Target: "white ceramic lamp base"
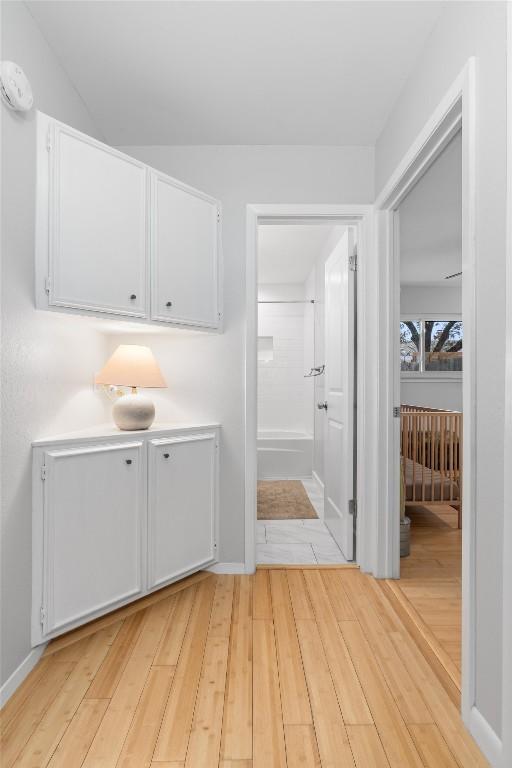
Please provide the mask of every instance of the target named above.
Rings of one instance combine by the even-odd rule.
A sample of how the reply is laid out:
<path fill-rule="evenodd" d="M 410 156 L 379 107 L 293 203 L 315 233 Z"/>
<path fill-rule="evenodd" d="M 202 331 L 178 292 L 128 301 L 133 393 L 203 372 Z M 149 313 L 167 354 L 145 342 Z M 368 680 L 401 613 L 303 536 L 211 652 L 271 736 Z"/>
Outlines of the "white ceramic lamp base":
<path fill-rule="evenodd" d="M 112 411 L 113 419 L 118 428 L 122 430 L 139 430 L 148 429 L 154 421 L 155 415 L 155 408 L 153 403 L 147 396 L 136 393 L 124 395 L 118 398 L 114 404 Z"/>

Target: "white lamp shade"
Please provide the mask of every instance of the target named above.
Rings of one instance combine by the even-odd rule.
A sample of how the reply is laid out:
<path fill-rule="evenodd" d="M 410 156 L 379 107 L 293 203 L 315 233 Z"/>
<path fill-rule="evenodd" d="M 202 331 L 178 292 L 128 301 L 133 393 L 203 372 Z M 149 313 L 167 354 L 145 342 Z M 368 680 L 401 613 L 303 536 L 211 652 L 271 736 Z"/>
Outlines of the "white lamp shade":
<path fill-rule="evenodd" d="M 150 348 L 145 346 L 137 345 L 124 345 L 118 347 L 97 376 L 95 380 L 97 384 L 101 384 L 148 388 L 166 388 L 167 384 L 164 378 Z"/>

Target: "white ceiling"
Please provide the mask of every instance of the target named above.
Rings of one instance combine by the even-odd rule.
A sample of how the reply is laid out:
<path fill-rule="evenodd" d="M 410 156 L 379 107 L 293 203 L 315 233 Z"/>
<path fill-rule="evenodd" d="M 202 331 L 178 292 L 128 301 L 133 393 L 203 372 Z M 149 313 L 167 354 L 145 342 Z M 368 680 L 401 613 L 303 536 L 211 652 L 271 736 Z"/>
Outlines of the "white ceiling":
<path fill-rule="evenodd" d="M 440 12 L 442 2 L 206 2 L 108 2 L 47 2 L 43 0 L 26 4 L 88 107 L 108 143 L 116 145 L 188 144 L 252 144 L 373 145 Z"/>
<path fill-rule="evenodd" d="M 462 270 L 462 171 L 461 134 L 459 133 L 451 142 L 405 199 L 399 209 L 400 235 L 400 275 L 402 284 L 426 284 L 452 287 L 461 283 L 460 278 L 445 280 L 446 276 Z"/>
<path fill-rule="evenodd" d="M 334 225 L 311 224 L 313 225 L 300 224 L 296 225 L 261 225 L 258 230 L 258 284 L 303 284 L 308 277 L 317 258 L 321 253 L 334 229 Z"/>

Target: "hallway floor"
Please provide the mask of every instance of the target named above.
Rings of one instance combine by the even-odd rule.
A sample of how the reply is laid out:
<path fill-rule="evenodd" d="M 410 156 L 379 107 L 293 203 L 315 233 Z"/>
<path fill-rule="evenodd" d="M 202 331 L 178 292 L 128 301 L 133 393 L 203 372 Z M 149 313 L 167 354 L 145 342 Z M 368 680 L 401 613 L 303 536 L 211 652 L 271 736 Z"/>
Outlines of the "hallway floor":
<path fill-rule="evenodd" d="M 400 768 L 481 768 L 488 765 L 462 724 L 449 684 L 439 677 L 437 668 L 425 657 L 388 599 L 382 585 L 354 568 L 336 569 L 261 569 L 253 576 L 198 574 L 51 643 L 44 656 L 1 713 L 3 768 L 143 768 Z"/>
<path fill-rule="evenodd" d="M 256 563 L 261 564 L 285 565 L 290 564 L 306 565 L 329 564 L 343 564 L 347 562 L 343 554 L 323 521 L 324 503 L 323 495 L 314 479 L 301 480 L 310 501 L 318 516 L 318 519 L 257 520 Z"/>

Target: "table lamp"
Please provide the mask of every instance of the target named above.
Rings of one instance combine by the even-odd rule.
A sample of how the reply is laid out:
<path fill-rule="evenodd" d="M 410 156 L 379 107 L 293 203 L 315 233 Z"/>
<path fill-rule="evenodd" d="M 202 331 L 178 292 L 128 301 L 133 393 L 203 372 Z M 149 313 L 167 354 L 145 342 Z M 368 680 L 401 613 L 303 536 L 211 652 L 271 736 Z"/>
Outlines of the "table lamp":
<path fill-rule="evenodd" d="M 163 376 L 150 348 L 145 346 L 126 344 L 119 345 L 95 379 L 96 384 L 114 385 L 131 387 L 131 394 L 123 394 L 116 399 L 112 411 L 114 421 L 120 430 L 140 430 L 149 428 L 155 419 L 155 407 L 150 398 L 137 392 L 137 388 L 165 388 L 167 385 Z"/>

